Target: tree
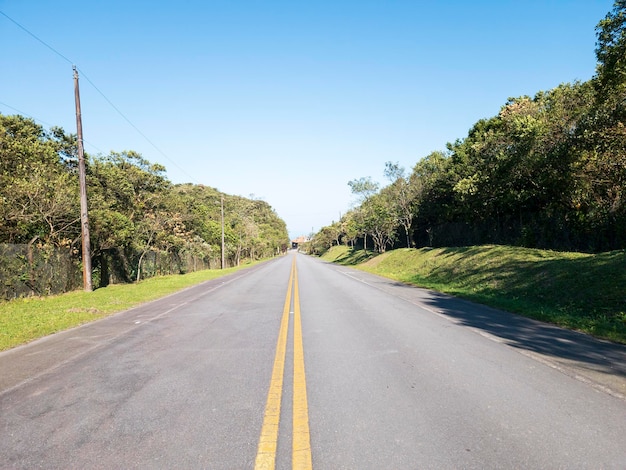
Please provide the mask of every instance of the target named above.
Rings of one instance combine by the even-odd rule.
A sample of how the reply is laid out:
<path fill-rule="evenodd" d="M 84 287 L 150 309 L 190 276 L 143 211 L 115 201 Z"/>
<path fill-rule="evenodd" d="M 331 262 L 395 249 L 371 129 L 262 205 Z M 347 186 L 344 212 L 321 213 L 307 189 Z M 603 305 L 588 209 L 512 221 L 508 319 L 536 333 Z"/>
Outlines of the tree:
<path fill-rule="evenodd" d="M 411 227 L 415 214 L 415 199 L 418 187 L 410 184 L 406 176 L 405 168 L 401 167 L 398 162 L 394 163 L 388 161 L 385 165 L 385 176 L 390 180 L 391 184 L 388 190 L 390 193 L 389 201 L 394 207 L 394 212 L 397 216 L 399 224 L 403 227 L 405 233 L 407 249 L 414 245 L 411 239 Z"/>
<path fill-rule="evenodd" d="M 58 246 L 70 244 L 79 229 L 78 184 L 69 172 L 65 161 L 60 154 L 59 139 L 65 140 L 67 150 L 72 140 L 70 136 L 66 136 L 58 127 L 55 135 L 48 134 L 31 119 L 20 116 L 0 116 L 0 241 L 12 243 L 24 243 L 39 238 L 44 242 Z"/>
<path fill-rule="evenodd" d="M 183 184 L 174 187 L 174 191 L 177 196 L 177 210 L 182 216 L 186 227 L 193 234 L 194 240 L 202 240 L 200 244 L 193 242 L 195 252 L 198 252 L 199 247 L 203 245 L 202 255 L 209 260 L 221 258 L 221 231 L 222 227 L 221 206 L 221 199 L 223 195 L 217 189 L 203 185 Z M 225 258 L 232 259 L 234 256 L 235 238 L 229 223 L 225 223 L 225 242 L 226 247 Z M 231 215 L 227 207 L 226 214 L 227 218 Z M 228 205 L 229 198 L 225 195 L 226 205 Z"/>
<path fill-rule="evenodd" d="M 421 240 L 425 240 L 421 243 L 428 246 L 434 246 L 436 226 L 451 221 L 455 202 L 455 195 L 452 188 L 453 184 L 450 174 L 451 158 L 442 151 L 435 151 L 417 162 L 409 179 L 409 183 L 415 192 L 416 210 L 416 215 L 413 223 L 416 235 Z"/>
<path fill-rule="evenodd" d="M 91 235 L 93 255 L 99 262 L 103 271 L 108 272 L 106 255 L 124 255 L 123 263 L 118 263 L 118 276 L 124 280 L 137 279 L 141 276 L 141 265 L 147 252 L 153 249 L 159 249 L 167 252 L 179 244 L 172 243 L 166 230 L 174 228 L 167 225 L 177 219 L 166 211 L 165 204 L 172 186 L 165 176 L 165 169 L 162 165 L 150 163 L 134 150 L 123 152 L 112 152 L 105 157 L 94 158 L 90 160 L 87 168 L 89 193 L 93 210 L 90 218 L 92 226 Z"/>
<path fill-rule="evenodd" d="M 372 181 L 371 177 L 364 177 L 349 181 L 348 184 L 353 194 L 357 195 L 359 202 L 362 202 L 367 199 L 373 195 L 377 192 L 379 188 L 379 184 L 373 181 Z"/>
<path fill-rule="evenodd" d="M 359 229 L 358 224 L 356 218 L 356 210 L 354 209 L 349 211 L 341 218 L 340 223 L 340 227 L 341 235 L 343 235 L 346 244 L 352 246 L 353 248 L 359 234 Z"/>
<path fill-rule="evenodd" d="M 597 42 L 595 53 L 598 61 L 596 83 L 601 96 L 605 99 L 612 95 L 617 95 L 621 97 L 626 93 L 626 0 L 616 0 L 613 7 L 612 11 L 608 13 L 604 19 L 600 21 L 596 27 Z"/>
<path fill-rule="evenodd" d="M 371 236 L 374 242 L 374 249 L 379 253 L 385 252 L 387 247 L 395 240 L 398 223 L 397 224 L 398 217 L 394 210 L 395 209 L 392 203 L 393 194 L 384 188 L 381 192 L 370 197 L 361 206 L 361 210 L 363 214 L 364 231 Z"/>
<path fill-rule="evenodd" d="M 316 233 L 311 242 L 312 252 L 315 254 L 320 255 L 324 253 L 334 246 L 339 244 L 340 229 L 339 223 L 333 223 L 333 224 L 323 227 Z"/>
<path fill-rule="evenodd" d="M 377 192 L 379 187 L 378 183 L 372 181 L 371 177 L 362 177 L 362 178 L 349 181 L 348 184 L 351 188 L 351 192 L 358 196 L 358 202 L 362 205 Z M 365 216 L 365 212 L 361 210 L 355 212 L 355 219 L 360 230 L 364 238 L 364 250 L 367 250 L 367 239 L 368 231 Z"/>
<path fill-rule="evenodd" d="M 626 153 L 626 1 L 619 0 L 614 3 L 613 9 L 597 25 L 596 55 L 598 62 L 596 75 L 592 80 L 595 92 L 595 103 L 582 121 L 577 133 L 576 147 L 580 153 L 580 158 L 576 165 L 578 179 L 577 192 L 575 196 L 576 215 L 581 229 L 587 233 L 585 238 L 595 239 L 592 243 L 593 249 L 610 249 L 626 243 Z"/>

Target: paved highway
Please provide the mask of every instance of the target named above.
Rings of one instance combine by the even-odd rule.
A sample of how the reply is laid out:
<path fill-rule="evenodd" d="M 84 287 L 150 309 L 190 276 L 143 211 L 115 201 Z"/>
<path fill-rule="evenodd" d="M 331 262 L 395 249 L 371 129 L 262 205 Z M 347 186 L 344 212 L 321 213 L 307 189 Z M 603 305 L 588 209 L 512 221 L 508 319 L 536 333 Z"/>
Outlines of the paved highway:
<path fill-rule="evenodd" d="M 361 469 L 626 468 L 626 349 L 542 324 L 293 253 L 105 319 L 0 354 L 0 468 L 196 468 L 219 469 L 274 468 Z"/>

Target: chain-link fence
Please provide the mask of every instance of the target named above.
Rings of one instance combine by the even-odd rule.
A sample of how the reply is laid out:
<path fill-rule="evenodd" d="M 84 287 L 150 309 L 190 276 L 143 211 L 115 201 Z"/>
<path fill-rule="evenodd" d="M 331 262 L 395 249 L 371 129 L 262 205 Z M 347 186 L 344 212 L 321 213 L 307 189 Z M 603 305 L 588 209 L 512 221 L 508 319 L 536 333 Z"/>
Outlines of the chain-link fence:
<path fill-rule="evenodd" d="M 80 255 L 68 249 L 32 244 L 0 244 L 0 298 L 9 300 L 20 297 L 49 295 L 67 292 L 81 288 L 83 284 Z M 132 282 L 137 279 L 137 273 L 140 265 L 140 280 L 160 275 L 181 274 L 207 269 L 215 269 L 220 267 L 220 259 L 189 253 L 168 253 L 152 251 L 146 252 L 141 258 L 137 253 L 125 254 L 120 250 L 110 250 L 93 259 L 93 282 L 95 288 L 117 283 Z"/>
<path fill-rule="evenodd" d="M 0 297 L 7 299 L 36 295 L 50 295 L 69 291 L 79 288 L 82 284 L 82 275 L 79 262 L 69 249 L 62 249 L 49 246 L 43 246 L 31 244 L 0 244 Z"/>

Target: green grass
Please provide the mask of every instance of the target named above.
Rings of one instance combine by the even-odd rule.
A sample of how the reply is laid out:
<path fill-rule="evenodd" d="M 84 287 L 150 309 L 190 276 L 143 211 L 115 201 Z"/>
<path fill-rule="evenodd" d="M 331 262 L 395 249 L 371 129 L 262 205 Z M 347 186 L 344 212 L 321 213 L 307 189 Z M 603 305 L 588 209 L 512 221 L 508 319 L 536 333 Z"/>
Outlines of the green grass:
<path fill-rule="evenodd" d="M 327 261 L 344 265 L 353 266 L 364 262 L 376 256 L 375 252 L 360 250 L 354 250 L 342 245 L 343 246 L 334 246 L 320 257 L 326 261 Z"/>
<path fill-rule="evenodd" d="M 358 261 L 364 254 L 355 253 L 345 247 L 335 247 L 324 256 L 326 260 L 352 265 L 360 269 L 411 284 L 443 292 L 502 309 L 621 343 L 626 343 L 626 254 L 624 250 L 598 254 L 589 254 L 549 251 L 506 246 L 477 246 L 473 247 L 426 249 L 399 249 L 377 256 L 371 256 L 364 262 Z"/>
<path fill-rule="evenodd" d="M 97 289 L 92 292 L 77 291 L 55 296 L 18 299 L 6 302 L 0 302 L 0 351 L 31 341 L 40 337 L 89 322 L 167 295 L 193 285 L 231 273 L 246 266 L 221 270 L 207 270 L 181 275 L 174 275 L 151 278 L 135 284 L 119 284 Z"/>
<path fill-rule="evenodd" d="M 597 254 L 566 253 L 505 246 L 483 246 L 460 248 L 418 249 L 399 249 L 380 255 L 343 247 L 332 247 L 322 258 L 328 261 L 349 265 L 403 282 L 443 292 L 569 328 L 589 333 L 599 337 L 626 344 L 626 250 Z M 0 302 L 0 350 L 4 350 L 49 334 L 82 324 L 169 294 L 189 286 L 233 272 L 237 267 L 225 270 L 210 270 L 187 274 L 159 277 L 128 285 L 112 285 L 89 293 L 78 291 L 52 297 L 19 299 L 9 302 Z"/>

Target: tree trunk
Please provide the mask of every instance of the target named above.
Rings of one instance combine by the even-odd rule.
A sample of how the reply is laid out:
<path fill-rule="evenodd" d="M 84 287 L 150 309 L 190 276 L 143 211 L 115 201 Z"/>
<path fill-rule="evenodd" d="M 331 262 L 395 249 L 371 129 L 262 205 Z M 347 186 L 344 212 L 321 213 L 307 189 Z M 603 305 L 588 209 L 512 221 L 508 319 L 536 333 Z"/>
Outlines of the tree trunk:
<path fill-rule="evenodd" d="M 34 256 L 33 251 L 33 245 L 35 241 L 40 237 L 35 235 L 28 244 L 28 254 L 29 274 L 29 279 L 28 286 L 31 290 L 31 294 L 33 297 L 36 293 L 35 284 Z"/>
<path fill-rule="evenodd" d="M 141 267 L 142 261 L 144 257 L 148 250 L 144 250 L 141 255 L 138 262 L 137 271 L 136 282 L 138 282 L 140 281 L 141 271 Z"/>
<path fill-rule="evenodd" d="M 407 246 L 407 248 L 411 248 L 412 245 L 411 240 L 410 232 L 411 224 L 403 224 L 403 226 L 405 230 Z"/>

